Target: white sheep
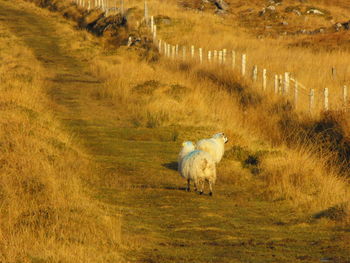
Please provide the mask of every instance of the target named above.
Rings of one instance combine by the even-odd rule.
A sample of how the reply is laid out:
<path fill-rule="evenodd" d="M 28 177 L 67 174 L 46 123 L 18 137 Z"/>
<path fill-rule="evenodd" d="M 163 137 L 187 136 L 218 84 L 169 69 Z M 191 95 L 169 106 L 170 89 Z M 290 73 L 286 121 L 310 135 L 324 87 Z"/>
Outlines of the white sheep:
<path fill-rule="evenodd" d="M 196 149 L 204 151 L 209 153 L 213 158 L 216 163 L 220 162 L 224 154 L 224 144 L 227 143 L 228 139 L 225 135 L 224 133 L 217 133 L 211 138 L 207 139 L 203 139 L 197 142 L 196 147 Z"/>
<path fill-rule="evenodd" d="M 213 186 L 216 180 L 216 168 L 215 163 L 212 157 L 206 152 L 199 150 L 195 150 L 195 145 L 191 142 L 187 141 L 182 144 L 183 147 L 179 154 L 178 161 L 178 170 L 180 174 L 183 178 L 187 179 L 187 191 L 190 191 L 190 181 L 194 182 L 195 191 L 197 191 L 197 185 L 200 186 L 200 194 L 203 194 L 204 184 L 206 180 L 209 185 L 210 191 L 209 195 L 212 195 L 213 191 Z"/>

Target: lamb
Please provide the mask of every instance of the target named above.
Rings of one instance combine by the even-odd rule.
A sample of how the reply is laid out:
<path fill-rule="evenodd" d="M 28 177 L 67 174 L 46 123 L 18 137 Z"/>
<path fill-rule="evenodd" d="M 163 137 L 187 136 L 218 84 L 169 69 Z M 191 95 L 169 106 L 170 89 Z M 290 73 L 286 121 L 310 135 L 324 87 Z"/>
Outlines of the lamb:
<path fill-rule="evenodd" d="M 178 169 L 179 173 L 183 178 L 187 179 L 187 191 L 190 191 L 190 181 L 194 182 L 195 191 L 197 191 L 197 185 L 200 186 L 200 194 L 203 194 L 203 189 L 206 180 L 208 182 L 210 191 L 209 194 L 211 197 L 213 193 L 213 186 L 216 180 L 216 168 L 215 163 L 211 155 L 204 151 L 199 150 L 195 150 L 195 147 L 193 143 L 189 141 L 182 143 L 183 147 L 179 154 L 178 161 Z"/>
<path fill-rule="evenodd" d="M 207 139 L 203 139 L 197 142 L 196 147 L 196 149 L 204 151 L 209 153 L 213 158 L 215 162 L 215 163 L 219 163 L 221 160 L 224 154 L 224 144 L 228 142 L 228 138 L 226 137 L 224 133 L 217 133 L 211 138 Z"/>

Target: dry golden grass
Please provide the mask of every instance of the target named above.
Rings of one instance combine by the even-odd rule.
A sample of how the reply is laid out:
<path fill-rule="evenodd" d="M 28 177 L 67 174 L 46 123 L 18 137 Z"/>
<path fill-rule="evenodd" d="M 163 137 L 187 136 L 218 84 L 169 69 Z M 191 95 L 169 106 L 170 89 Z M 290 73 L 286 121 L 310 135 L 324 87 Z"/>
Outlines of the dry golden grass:
<path fill-rule="evenodd" d="M 168 15 L 172 21 L 170 25 L 160 24 L 158 28 L 159 36 L 164 40 L 173 44 L 201 46 L 206 50 L 227 48 L 236 50 L 238 54 L 248 53 L 248 76 L 252 66 L 256 64 L 268 69 L 268 88 L 272 99 L 260 101 L 259 96 L 263 97 L 259 84 L 238 77 L 238 71 L 234 74 L 230 74 L 230 69 L 218 69 L 207 64 L 200 66 L 196 63 L 189 62 L 184 64 L 165 60 L 155 63 L 148 63 L 139 59 L 140 50 L 129 50 L 121 48 L 113 59 L 95 58 L 91 67 L 92 72 L 106 81 L 104 87 L 96 89 L 93 95 L 101 98 L 108 99 L 120 107 L 124 120 L 136 126 L 156 127 L 173 125 L 192 126 L 203 126 L 226 131 L 232 137 L 236 138 L 234 145 L 246 145 L 253 149 L 256 141 L 268 142 L 266 147 L 286 153 L 281 157 L 266 156 L 261 160 L 262 178 L 267 182 L 267 196 L 273 199 L 278 198 L 289 199 L 295 204 L 307 209 L 320 210 L 349 201 L 348 183 L 346 179 L 340 176 L 336 166 L 329 168 L 329 160 L 333 158 L 331 151 L 315 154 L 319 150 L 304 144 L 304 138 L 298 138 L 298 126 L 294 134 L 285 134 L 294 131 L 290 129 L 281 130 L 281 122 L 288 118 L 289 110 L 283 109 L 283 104 L 278 97 L 272 96 L 273 81 L 270 72 L 281 74 L 285 71 L 292 72 L 294 76 L 308 88 L 316 88 L 317 110 L 321 110 L 322 100 L 320 100 L 323 86 L 330 88 L 331 98 L 331 107 L 337 108 L 341 104 L 340 87 L 347 82 L 347 65 L 348 55 L 347 51 L 327 52 L 323 50 L 316 52 L 308 49 L 288 46 L 295 40 L 286 36 L 276 39 L 257 39 L 240 27 L 229 17 L 214 16 L 210 13 L 184 9 L 173 1 L 163 2 L 149 1 L 150 11 L 153 15 Z M 252 101 L 248 101 L 248 108 L 242 102 L 242 94 L 234 92 L 230 84 L 242 86 Z M 300 91 L 300 104 L 298 108 L 304 112 L 307 108 L 307 92 Z M 141 11 L 144 1 L 129 1 L 128 7 L 137 6 Z M 330 73 L 331 66 L 337 67 L 337 80 L 332 80 Z M 338 14 L 337 7 L 333 7 L 332 11 Z M 259 90 L 247 88 L 255 85 Z M 312 122 L 321 116 L 316 115 Z M 236 63 L 240 65 L 239 55 Z M 313 22 L 321 18 L 314 17 Z"/>
<path fill-rule="evenodd" d="M 234 13 L 224 16 L 217 16 L 210 12 L 201 12 L 191 9 L 185 9 L 175 1 L 149 1 L 149 13 L 154 16 L 161 15 L 169 16 L 171 20 L 170 24 L 158 23 L 158 37 L 171 44 L 185 45 L 189 51 L 190 44 L 204 49 L 204 60 L 208 50 L 218 50 L 226 48 L 229 56 L 232 49 L 236 51 L 236 62 L 239 68 L 241 53 L 247 53 L 248 75 L 251 75 L 252 65 L 258 65 L 259 73 L 259 84 L 261 80 L 261 69 L 266 67 L 268 78 L 268 89 L 273 91 L 274 79 L 274 74 L 282 74 L 290 71 L 297 80 L 306 86 L 307 90 L 301 90 L 299 94 L 301 109 L 307 110 L 309 89 L 314 88 L 316 92 L 316 102 L 315 111 L 317 112 L 322 109 L 323 95 L 323 89 L 327 87 L 330 91 L 330 108 L 337 109 L 342 107 L 342 85 L 349 85 L 348 72 L 348 65 L 349 55 L 347 50 L 336 50 L 332 52 L 323 49 L 319 50 L 316 45 L 314 50 L 301 47 L 290 47 L 306 38 L 302 36 L 280 36 L 276 38 L 267 38 L 257 39 L 256 35 L 239 26 L 235 11 L 253 6 L 256 14 L 259 10 L 256 6 L 265 6 L 264 1 L 253 2 L 230 1 Z M 296 27 L 300 29 L 307 28 L 309 23 L 316 29 L 323 25 L 329 27 L 334 23 L 317 16 L 303 16 L 302 20 Z M 332 13 L 335 21 L 344 21 L 348 15 L 348 10 L 338 5 L 319 4 L 315 2 L 307 4 L 305 6 L 314 4 L 318 7 L 327 9 Z M 128 7 L 138 6 L 139 10 L 143 8 L 143 1 L 128 1 Z M 334 65 L 337 70 L 337 77 L 334 81 L 331 75 L 331 69 Z M 293 2 L 283 2 L 281 10 Z M 327 35 L 323 38 L 329 43 L 332 43 Z M 292 16 L 291 21 L 297 21 Z M 228 58 L 228 64 L 232 63 Z M 257 20 L 259 15 L 255 14 Z M 334 48 L 337 49 L 336 42 Z"/>
<path fill-rule="evenodd" d="M 114 59 L 117 63 L 110 63 L 111 59 L 95 58 L 91 68 L 92 72 L 106 80 L 105 86 L 95 92 L 95 96 L 102 97 L 110 100 L 121 108 L 126 121 L 134 125 L 155 128 L 162 126 L 182 126 L 209 127 L 215 130 L 225 130 L 233 141 L 231 146 L 245 146 L 253 151 L 266 150 L 282 152 L 282 156 L 268 155 L 263 157 L 260 161 L 259 168 L 262 172 L 261 177 L 266 183 L 266 197 L 273 199 L 279 198 L 289 200 L 298 207 L 309 211 L 318 211 L 340 203 L 346 202 L 349 198 L 348 184 L 345 178 L 340 176 L 336 168 L 329 168 L 330 153 L 326 151 L 321 156 L 314 153 L 319 151 L 307 145 L 297 138 L 297 130 L 294 137 L 289 134 L 293 141 L 288 143 L 293 149 L 284 146 L 287 142 L 287 137 L 283 130 L 279 130 L 279 124 L 283 118 L 283 111 L 276 108 L 282 102 L 277 98 L 268 101 L 258 99 L 261 94 L 248 87 L 248 83 L 238 77 L 228 75 L 226 71 L 212 73 L 213 68 L 196 64 L 180 64 L 165 60 L 151 64 L 138 59 L 137 50 L 129 49 L 120 49 Z M 243 85 L 245 93 L 236 93 L 234 85 Z M 256 147 L 257 141 L 261 141 L 262 146 Z M 249 102 L 241 99 L 245 97 L 250 98 Z M 243 114 L 245 103 L 247 107 Z"/>
<path fill-rule="evenodd" d="M 120 48 L 116 57 L 107 59 L 95 58 L 90 69 L 97 76 L 103 78 L 106 82 L 102 88 L 98 88 L 92 95 L 101 98 L 108 99 L 120 107 L 122 121 L 127 121 L 135 126 L 145 126 L 151 128 L 173 125 L 203 126 L 218 130 L 225 130 L 228 134 L 237 138 L 234 144 L 244 144 L 251 148 L 256 140 L 266 141 L 270 147 L 275 149 L 286 144 L 293 149 L 282 148 L 286 154 L 283 158 L 267 157 L 261 161 L 261 167 L 264 171 L 264 178 L 267 184 L 267 189 L 272 191 L 271 197 L 281 196 L 305 208 L 312 207 L 317 210 L 345 202 L 349 197 L 347 180 L 339 175 L 337 167 L 329 168 L 329 163 L 335 153 L 327 151 L 322 153 L 324 148 L 316 145 L 321 141 L 316 140 L 315 145 L 305 144 L 305 138 L 301 138 L 303 130 L 302 123 L 288 128 L 288 120 L 299 122 L 290 111 L 290 106 L 272 94 L 272 76 L 269 72 L 268 92 L 269 100 L 262 99 L 265 95 L 260 90 L 260 85 L 239 77 L 239 72 L 231 74 L 229 69 L 219 69 L 206 64 L 200 66 L 195 62 L 178 63 L 165 60 L 151 64 L 141 60 L 143 50 L 128 50 Z M 257 39 L 240 27 L 229 16 L 224 18 L 207 13 L 184 9 L 173 2 L 149 1 L 150 10 L 153 15 L 168 15 L 171 19 L 171 25 L 159 24 L 158 31 L 161 38 L 173 44 L 177 43 L 188 46 L 192 44 L 208 49 L 234 48 L 239 54 L 248 53 L 248 75 L 253 64 L 263 65 L 270 72 L 281 74 L 285 71 L 289 71 L 308 88 L 316 88 L 316 114 L 313 119 L 300 120 L 310 123 L 310 128 L 322 116 L 318 114 L 322 109 L 322 87 L 330 87 L 331 107 L 337 108 L 342 106 L 340 88 L 347 80 L 347 64 L 348 55 L 347 51 L 327 52 L 323 50 L 319 52 L 303 48 L 289 47 L 293 39 L 286 37 L 275 39 Z M 301 90 L 298 110 L 305 112 L 308 107 L 308 91 Z M 300 170 L 300 164 L 305 157 L 308 168 L 319 172 L 310 173 Z M 129 1 L 128 7 L 136 6 L 142 11 L 144 1 Z M 337 79 L 333 80 L 330 74 L 331 65 L 337 67 Z M 284 168 L 288 170 L 282 180 L 277 180 Z M 334 195 L 329 185 L 334 185 L 338 190 Z M 259 89 L 249 89 L 248 86 L 254 86 Z M 135 21 L 130 21 L 130 25 L 136 25 Z M 243 94 L 236 91 L 243 88 Z M 317 21 L 318 17 L 314 17 L 312 21 Z M 307 193 L 303 194 L 303 189 L 307 189 Z M 241 61 L 238 55 L 237 64 Z M 316 65 L 315 61 L 323 62 Z"/>
<path fill-rule="evenodd" d="M 0 61 L 0 74 L 1 78 L 0 89 L 0 109 L 2 117 L 0 123 L 0 140 L 1 144 L 0 155 L 0 262 L 62 262 L 104 262 L 121 260 L 119 254 L 121 223 L 118 213 L 88 197 L 92 192 L 85 186 L 89 182 L 94 182 L 95 178 L 91 164 L 87 158 L 74 143 L 71 136 L 64 132 L 60 125 L 47 109 L 51 106 L 43 89 L 46 84 L 42 81 L 44 72 L 32 53 L 2 25 L 0 25 L 1 36 L 0 41 L 1 56 Z"/>
<path fill-rule="evenodd" d="M 3 28 L 2 50 L 11 43 L 13 50 L 3 55 L 4 60 L 13 62 L 13 68 L 1 63 L 0 75 L 5 77 L 0 92 L 0 104 L 5 116 L 1 122 L 0 140 L 2 145 L 0 176 L 0 215 L 5 219 L 0 222 L 0 261 L 11 262 L 22 261 L 119 262 L 120 232 L 121 222 L 116 211 L 87 197 L 90 193 L 82 182 L 94 182 L 91 165 L 69 135 L 65 133 L 55 119 L 45 110 L 49 105 L 41 88 L 42 71 L 40 67 L 33 69 L 34 59 L 32 54 L 24 48 Z M 240 78 L 237 74 L 228 75 L 226 70 L 218 70 L 209 66 L 190 63 L 180 64 L 165 60 L 149 63 L 139 59 L 140 50 L 120 48 L 116 56 L 98 56 L 91 62 L 91 72 L 105 81 L 104 87 L 98 87 L 90 95 L 110 101 L 120 110 L 121 123 L 156 128 L 163 126 L 187 126 L 215 130 L 224 130 L 232 139 L 231 146 L 246 146 L 251 152 L 265 151 L 278 153 L 263 155 L 256 168 L 262 171 L 257 175 L 266 185 L 266 197 L 272 200 L 286 199 L 310 213 L 345 204 L 347 216 L 350 212 L 346 203 L 349 199 L 348 182 L 339 173 L 336 166 L 328 167 L 331 153 L 326 152 L 321 157 L 313 152 L 319 151 L 295 141 L 291 143 L 279 128 L 279 124 L 285 112 L 271 109 L 282 102 L 276 97 L 269 101 L 259 100 L 260 92 L 248 87 L 252 82 Z M 153 236 L 136 238 L 135 243 L 140 248 L 151 241 Z M 74 42 L 66 46 L 75 52 L 85 48 Z M 115 186 L 121 179 L 108 178 L 104 183 Z M 225 172 L 237 168 L 237 162 L 228 162 Z M 226 172 L 224 183 L 233 181 Z M 242 87 L 245 93 L 237 92 Z M 84 32 L 80 37 L 86 37 Z"/>

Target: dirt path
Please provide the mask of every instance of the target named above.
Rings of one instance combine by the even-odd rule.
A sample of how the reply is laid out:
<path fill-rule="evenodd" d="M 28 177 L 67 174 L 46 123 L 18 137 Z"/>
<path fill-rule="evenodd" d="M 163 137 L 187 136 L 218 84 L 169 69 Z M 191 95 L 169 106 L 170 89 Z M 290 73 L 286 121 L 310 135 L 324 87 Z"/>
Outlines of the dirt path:
<path fill-rule="evenodd" d="M 101 178 L 98 199 L 115 206 L 116 211 L 121 211 L 123 215 L 123 240 L 127 257 L 133 262 L 300 262 L 317 262 L 328 259 L 332 262 L 350 262 L 348 250 L 349 233 L 345 229 L 337 228 L 315 221 L 305 221 L 299 217 L 282 201 L 272 203 L 261 200 L 252 191 L 254 184 L 259 184 L 249 173 L 238 166 L 232 173 L 232 181 L 223 182 L 218 179 L 215 197 L 201 196 L 183 191 L 184 182 L 173 169 L 177 154 L 179 142 L 173 142 L 171 128 L 157 129 L 133 128 L 117 125 L 114 119 L 114 107 L 92 98 L 89 91 L 102 83 L 90 75 L 88 62 L 82 57 L 70 54 L 61 48 L 60 42 L 69 40 L 70 36 L 60 35 L 54 15 L 42 16 L 20 8 L 13 2 L 0 0 L 0 21 L 6 21 L 12 31 L 26 43 L 46 69 L 48 73 L 48 92 L 57 104 L 56 114 L 73 132 L 79 136 L 91 155 L 99 165 L 98 172 Z M 248 183 L 241 178 L 253 178 Z M 225 163 L 219 166 L 219 173 Z"/>

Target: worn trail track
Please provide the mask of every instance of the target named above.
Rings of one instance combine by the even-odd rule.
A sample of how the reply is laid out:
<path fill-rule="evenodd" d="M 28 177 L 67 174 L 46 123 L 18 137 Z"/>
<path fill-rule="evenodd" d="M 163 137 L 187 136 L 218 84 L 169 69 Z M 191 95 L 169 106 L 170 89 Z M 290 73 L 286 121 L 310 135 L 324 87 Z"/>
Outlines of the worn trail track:
<path fill-rule="evenodd" d="M 160 130 L 127 127 L 117 123 L 114 118 L 117 114 L 114 107 L 93 99 L 88 92 L 103 83 L 90 75 L 88 61 L 81 57 L 67 53 L 59 44 L 63 41 L 69 41 L 70 36 L 60 34 L 55 16 L 37 14 L 29 8 L 25 10 L 18 7 L 15 2 L 0 0 L 0 23 L 4 22 L 31 49 L 47 71 L 47 93 L 57 105 L 53 111 L 69 130 L 80 138 L 90 155 L 98 164 L 98 171 L 103 187 L 98 185 L 98 199 L 111 205 L 124 216 L 122 221 L 124 253 L 131 262 L 317 262 L 324 258 L 336 259 L 331 262 L 350 262 L 345 243 L 349 234 L 346 230 L 312 222 L 307 223 L 293 214 L 292 210 L 283 202 L 269 202 L 261 200 L 250 189 L 249 183 L 220 182 L 219 177 L 214 198 L 185 192 L 182 187 L 186 184 L 173 169 L 177 154 L 179 142 L 173 142 L 170 138 L 172 133 L 165 128 Z M 232 171 L 232 178 L 238 178 L 243 172 L 238 166 L 237 171 Z M 115 183 L 108 185 L 102 182 L 115 176 Z"/>

